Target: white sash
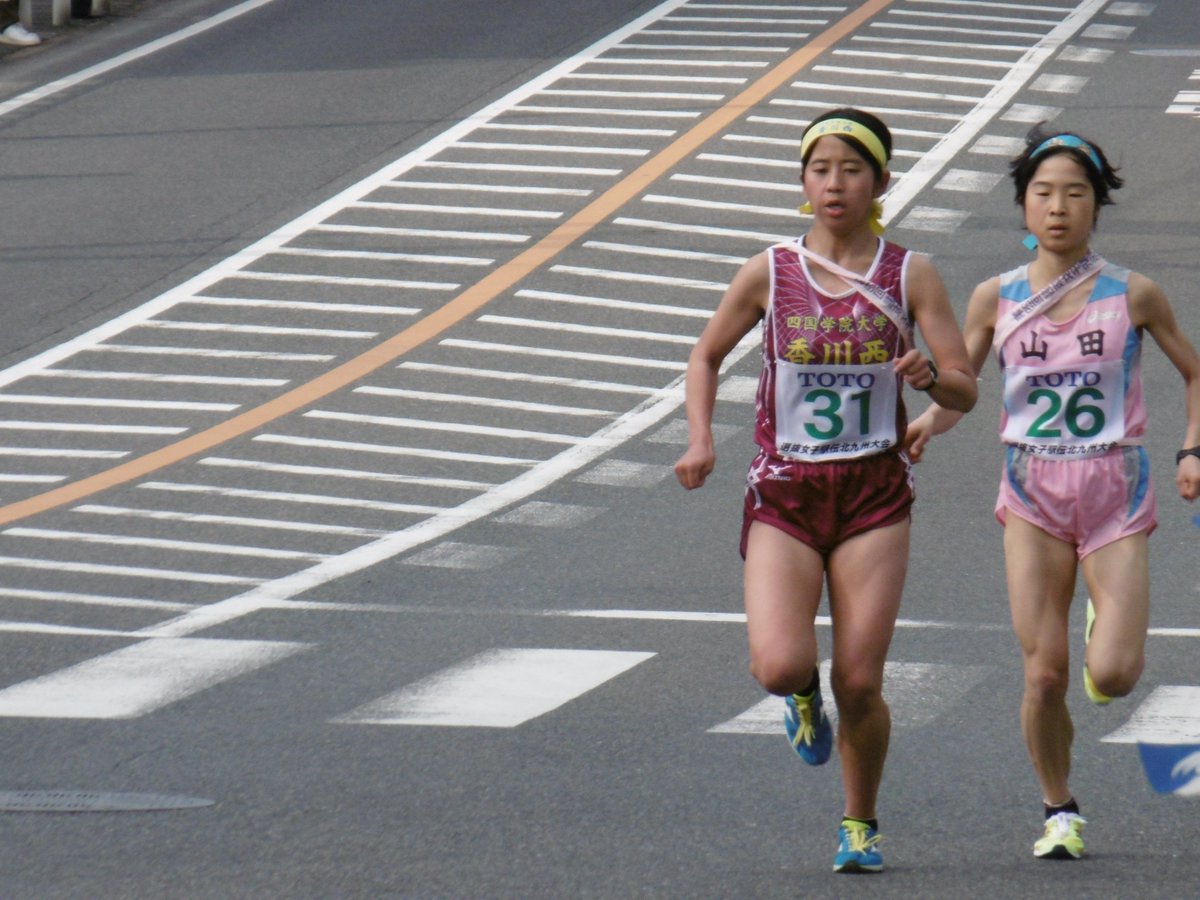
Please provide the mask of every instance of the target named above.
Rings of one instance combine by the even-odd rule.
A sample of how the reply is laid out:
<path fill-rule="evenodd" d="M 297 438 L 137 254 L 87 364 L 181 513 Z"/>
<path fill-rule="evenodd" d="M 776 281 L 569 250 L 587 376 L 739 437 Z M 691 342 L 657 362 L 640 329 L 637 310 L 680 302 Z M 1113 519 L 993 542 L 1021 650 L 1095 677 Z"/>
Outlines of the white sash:
<path fill-rule="evenodd" d="M 1006 340 L 1024 321 L 1048 308 L 1060 299 L 1067 292 L 1101 270 L 1106 264 L 1105 260 L 1090 250 L 1083 258 L 1048 285 L 1013 308 L 998 322 L 994 331 L 993 350 L 999 356 Z"/>
<path fill-rule="evenodd" d="M 851 287 L 858 290 L 868 298 L 899 330 L 906 350 L 914 346 L 914 338 L 911 324 L 901 303 L 894 298 L 887 290 L 871 281 L 864 276 L 849 270 L 806 248 L 798 238 L 794 243 L 790 244 L 798 254 L 845 281 Z"/>

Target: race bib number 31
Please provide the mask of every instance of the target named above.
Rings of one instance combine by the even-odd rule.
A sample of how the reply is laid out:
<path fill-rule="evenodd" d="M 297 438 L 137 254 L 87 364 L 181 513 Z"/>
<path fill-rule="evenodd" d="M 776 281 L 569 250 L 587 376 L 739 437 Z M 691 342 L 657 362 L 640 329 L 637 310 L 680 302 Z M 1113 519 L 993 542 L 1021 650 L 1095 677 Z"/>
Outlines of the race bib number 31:
<path fill-rule="evenodd" d="M 1059 371 L 1013 366 L 1005 370 L 1005 406 L 1008 421 L 1001 437 L 1006 443 L 1039 447 L 1097 447 L 1114 445 L 1125 437 L 1124 404 L 1124 363 L 1118 360 L 1089 364 L 1077 370 Z"/>
<path fill-rule="evenodd" d="M 876 453 L 895 445 L 897 390 L 892 364 L 829 366 L 802 366 L 778 360 L 776 372 L 776 450 L 782 456 L 806 460 L 850 458 Z"/>

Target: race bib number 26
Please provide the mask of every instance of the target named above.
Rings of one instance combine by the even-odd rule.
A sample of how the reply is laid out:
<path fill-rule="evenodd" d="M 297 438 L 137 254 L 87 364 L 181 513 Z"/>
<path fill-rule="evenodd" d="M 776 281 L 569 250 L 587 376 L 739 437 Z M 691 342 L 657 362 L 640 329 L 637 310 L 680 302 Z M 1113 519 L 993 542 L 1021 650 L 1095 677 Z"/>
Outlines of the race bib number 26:
<path fill-rule="evenodd" d="M 1124 364 L 1117 359 L 1070 371 L 1050 372 L 1042 369 L 1013 366 L 1005 370 L 1005 407 L 1008 419 L 1002 438 L 1007 443 L 1055 446 L 1115 444 L 1125 437 L 1124 406 Z"/>

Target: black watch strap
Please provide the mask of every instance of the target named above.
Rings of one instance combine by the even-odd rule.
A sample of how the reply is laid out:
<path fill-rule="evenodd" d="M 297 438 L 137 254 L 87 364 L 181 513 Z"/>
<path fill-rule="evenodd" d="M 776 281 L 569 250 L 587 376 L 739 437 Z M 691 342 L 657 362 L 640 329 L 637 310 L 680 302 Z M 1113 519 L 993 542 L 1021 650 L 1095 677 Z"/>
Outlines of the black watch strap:
<path fill-rule="evenodd" d="M 1184 449 L 1177 452 L 1176 457 L 1177 466 L 1186 456 L 1193 456 L 1200 457 L 1200 446 Z"/>
<path fill-rule="evenodd" d="M 928 385 L 916 389 L 923 392 L 927 392 L 937 385 L 939 374 L 936 366 L 932 359 L 928 359 L 928 363 L 931 379 Z"/>

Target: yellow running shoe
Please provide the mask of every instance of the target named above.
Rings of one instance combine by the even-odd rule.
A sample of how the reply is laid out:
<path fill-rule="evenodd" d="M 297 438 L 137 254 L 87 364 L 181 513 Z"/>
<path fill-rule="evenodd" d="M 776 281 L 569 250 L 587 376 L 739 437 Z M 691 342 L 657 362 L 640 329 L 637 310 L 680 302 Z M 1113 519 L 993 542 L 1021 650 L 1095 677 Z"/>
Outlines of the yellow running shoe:
<path fill-rule="evenodd" d="M 1086 822 L 1079 814 L 1062 812 L 1046 818 L 1043 836 L 1034 844 L 1033 852 L 1036 858 L 1065 860 L 1078 859 L 1084 854 L 1084 846 L 1082 838 L 1082 830 Z"/>
<path fill-rule="evenodd" d="M 1085 692 L 1091 702 L 1097 705 L 1105 705 L 1111 702 L 1113 698 L 1103 694 L 1096 687 L 1091 677 L 1085 661 L 1083 668 L 1083 680 Z M 1085 635 L 1085 649 L 1090 642 L 1096 616 L 1093 603 L 1090 596 L 1087 601 Z"/>

